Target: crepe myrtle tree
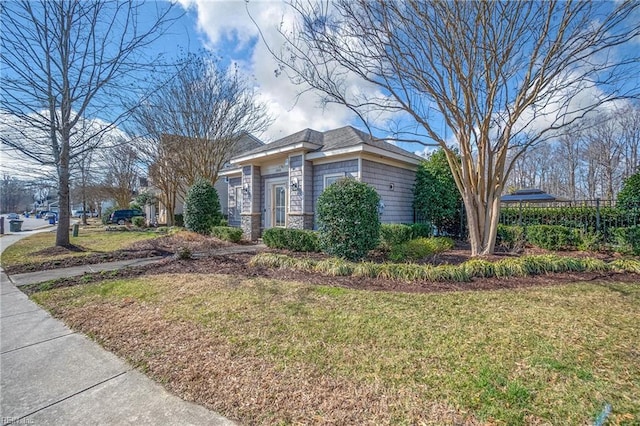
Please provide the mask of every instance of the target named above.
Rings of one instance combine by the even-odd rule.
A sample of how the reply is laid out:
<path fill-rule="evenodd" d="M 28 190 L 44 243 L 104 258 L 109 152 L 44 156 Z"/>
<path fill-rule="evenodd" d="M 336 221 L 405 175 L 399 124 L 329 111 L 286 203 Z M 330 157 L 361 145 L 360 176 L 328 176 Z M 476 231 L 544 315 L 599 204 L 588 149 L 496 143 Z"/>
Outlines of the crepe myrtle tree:
<path fill-rule="evenodd" d="M 638 95 L 637 70 L 640 50 L 632 45 L 640 34 L 640 2 L 520 1 L 479 1 L 293 0 L 289 2 L 290 19 L 283 20 L 280 27 L 282 45 L 270 39 L 267 44 L 279 64 L 275 74 L 285 74 L 304 91 L 315 90 L 325 102 L 344 105 L 357 114 L 370 128 L 383 117 L 391 117 L 404 126 L 397 126 L 395 140 L 437 144 L 443 149 L 465 206 L 472 255 L 485 255 L 494 251 L 501 196 L 514 161 L 531 147 L 557 135 L 561 129 L 608 105 Z M 453 139 L 460 156 L 449 146 Z"/>

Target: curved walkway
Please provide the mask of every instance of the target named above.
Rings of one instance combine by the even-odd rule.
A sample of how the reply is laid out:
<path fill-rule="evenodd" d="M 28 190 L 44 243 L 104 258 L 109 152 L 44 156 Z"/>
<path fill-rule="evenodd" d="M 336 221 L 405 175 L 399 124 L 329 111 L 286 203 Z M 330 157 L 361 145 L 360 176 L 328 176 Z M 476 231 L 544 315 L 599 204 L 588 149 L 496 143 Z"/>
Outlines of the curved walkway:
<path fill-rule="evenodd" d="M 0 413 L 3 424 L 37 424 L 75 425 L 82 424 L 111 425 L 133 424 L 145 425 L 234 425 L 231 421 L 199 405 L 185 401 L 170 393 L 123 361 L 83 335 L 73 331 L 32 302 L 14 285 L 45 281 L 62 276 L 80 275 L 88 270 L 83 267 L 16 275 L 9 278 L 0 268 Z M 0 252 L 19 239 L 43 230 L 5 235 L 0 238 Z M 92 269 L 124 267 L 119 262 L 103 265 L 92 265 Z"/>

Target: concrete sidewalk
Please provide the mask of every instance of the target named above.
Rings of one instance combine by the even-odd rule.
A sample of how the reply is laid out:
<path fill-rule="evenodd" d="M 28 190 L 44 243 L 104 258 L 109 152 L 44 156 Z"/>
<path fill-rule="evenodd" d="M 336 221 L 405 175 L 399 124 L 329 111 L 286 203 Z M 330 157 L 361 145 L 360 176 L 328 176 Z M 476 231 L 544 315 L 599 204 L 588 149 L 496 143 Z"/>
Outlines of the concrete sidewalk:
<path fill-rule="evenodd" d="M 43 282 L 60 278 L 79 276 L 88 273 L 92 273 L 104 271 L 112 271 L 130 267 L 141 266 L 161 261 L 163 257 L 159 256 L 157 257 L 125 260 L 98 264 L 87 265 L 83 265 L 72 267 L 18 274 L 11 275 L 10 280 L 16 287 Z"/>
<path fill-rule="evenodd" d="M 32 302 L 14 284 L 4 272 L 0 270 L 0 413 L 3 424 L 45 424 L 68 425 L 82 424 L 111 425 L 131 424 L 148 425 L 230 425 L 234 423 L 201 406 L 183 401 L 86 337 L 73 331 Z M 72 274 L 81 274 L 87 271 L 80 268 L 68 268 L 61 270 L 22 275 L 22 285 Z M 120 261 L 105 265 L 92 265 L 92 271 L 122 267 Z M 2 249 L 7 247 L 10 240 L 3 236 Z"/>

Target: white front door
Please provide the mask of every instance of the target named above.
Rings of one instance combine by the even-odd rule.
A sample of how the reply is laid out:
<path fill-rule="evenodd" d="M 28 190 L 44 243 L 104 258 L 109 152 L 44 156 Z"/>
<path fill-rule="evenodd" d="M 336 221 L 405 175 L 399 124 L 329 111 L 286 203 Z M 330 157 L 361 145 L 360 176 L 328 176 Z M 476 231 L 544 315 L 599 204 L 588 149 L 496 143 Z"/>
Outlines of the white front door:
<path fill-rule="evenodd" d="M 265 195 L 266 195 L 265 204 L 265 228 L 280 227 L 286 227 L 287 199 L 287 188 L 286 181 L 272 182 L 267 181 Z"/>

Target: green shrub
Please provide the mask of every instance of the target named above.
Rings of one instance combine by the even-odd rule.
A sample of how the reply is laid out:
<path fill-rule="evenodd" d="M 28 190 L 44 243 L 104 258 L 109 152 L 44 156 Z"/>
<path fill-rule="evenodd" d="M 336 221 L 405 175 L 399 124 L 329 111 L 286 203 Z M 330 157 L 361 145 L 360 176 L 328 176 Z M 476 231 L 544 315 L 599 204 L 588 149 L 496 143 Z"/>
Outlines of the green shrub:
<path fill-rule="evenodd" d="M 243 233 L 242 229 L 233 227 L 221 226 L 214 226 L 211 230 L 211 235 L 222 240 L 231 242 L 236 243 L 240 241 Z"/>
<path fill-rule="evenodd" d="M 619 252 L 627 254 L 640 255 L 640 225 L 613 229 L 612 233 L 615 241 L 615 250 Z"/>
<path fill-rule="evenodd" d="M 218 195 L 216 190 L 210 182 L 204 179 L 199 179 L 188 189 L 185 199 L 184 224 L 188 230 L 202 234 L 209 234 L 213 226 L 219 226 L 222 216 L 220 210 L 220 205 Z"/>
<path fill-rule="evenodd" d="M 102 211 L 101 221 L 103 225 L 107 225 L 109 222 L 109 221 L 111 214 L 117 209 L 114 207 L 110 207 Z"/>
<path fill-rule="evenodd" d="M 184 227 L 184 215 L 182 214 L 175 214 L 174 217 L 174 223 L 176 227 Z"/>
<path fill-rule="evenodd" d="M 380 226 L 378 207 L 380 199 L 374 188 L 364 183 L 351 179 L 342 179 L 326 188 L 318 198 L 317 207 L 317 216 L 320 246 L 326 253 L 351 260 L 357 260 L 362 258 L 372 249 L 378 245 Z"/>
<path fill-rule="evenodd" d="M 430 224 L 420 223 L 415 223 L 408 226 L 412 227 L 411 228 L 412 234 L 411 240 L 412 239 L 423 237 L 427 238 L 433 236 L 433 229 Z"/>
<path fill-rule="evenodd" d="M 579 237 L 578 241 L 577 248 L 582 251 L 599 251 L 602 247 L 604 239 L 602 233 L 598 232 L 590 232 L 582 230 L 579 230 Z"/>
<path fill-rule="evenodd" d="M 402 224 L 382 224 L 380 227 L 380 243 L 383 248 L 388 249 L 394 246 L 407 242 L 413 238 L 413 230 L 411 226 Z"/>
<path fill-rule="evenodd" d="M 640 171 L 624 179 L 623 185 L 617 196 L 617 207 L 623 211 L 634 210 L 637 212 L 640 208 Z"/>
<path fill-rule="evenodd" d="M 511 252 L 519 252 L 524 248 L 525 244 L 524 228 L 519 226 L 512 226 L 499 224 L 497 230 L 497 236 L 496 241 L 499 246 Z"/>
<path fill-rule="evenodd" d="M 306 230 L 283 228 L 269 228 L 263 232 L 262 239 L 264 244 L 271 248 L 284 249 L 288 249 L 293 251 L 306 252 L 316 252 L 320 251 L 318 236 L 316 232 L 310 230 Z"/>
<path fill-rule="evenodd" d="M 552 225 L 535 225 L 526 227 L 526 238 L 528 242 L 538 247 L 549 250 L 576 249 L 579 242 L 579 230 L 562 226 Z"/>
<path fill-rule="evenodd" d="M 433 237 L 431 238 L 419 238 L 408 241 L 402 244 L 399 244 L 392 247 L 389 257 L 394 262 L 419 260 L 429 256 L 449 250 L 455 245 L 452 239 L 444 237 Z"/>
<path fill-rule="evenodd" d="M 136 227 L 141 228 L 145 227 L 146 223 L 145 222 L 145 218 L 143 217 L 137 216 L 132 218 L 132 224 Z"/>
<path fill-rule="evenodd" d="M 434 225 L 438 230 L 438 234 L 457 234 L 460 229 L 460 207 L 462 199 L 457 187 L 444 150 L 438 149 L 431 154 L 428 159 L 422 162 L 417 170 L 414 191 L 414 207 L 420 216 Z"/>

